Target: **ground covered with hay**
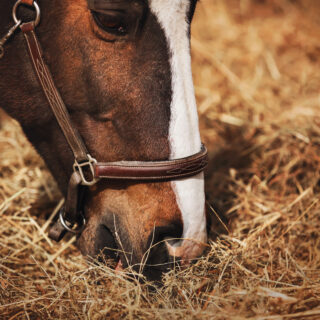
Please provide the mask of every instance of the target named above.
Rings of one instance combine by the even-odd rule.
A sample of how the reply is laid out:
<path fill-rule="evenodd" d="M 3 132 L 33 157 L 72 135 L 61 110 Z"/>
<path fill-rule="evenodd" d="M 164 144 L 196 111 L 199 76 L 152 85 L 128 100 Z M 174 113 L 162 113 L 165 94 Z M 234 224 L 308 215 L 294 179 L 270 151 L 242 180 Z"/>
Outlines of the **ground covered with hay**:
<path fill-rule="evenodd" d="M 138 275 L 129 281 L 126 274 L 84 259 L 74 246 L 74 238 L 70 237 L 58 244 L 51 242 L 47 236 L 48 225 L 47 218 L 54 215 L 56 206 L 61 197 L 53 180 L 42 161 L 24 137 L 16 123 L 1 113 L 0 156 L 0 319 L 208 319 L 320 319 L 320 113 L 320 3 L 315 0 L 201 0 L 194 23 L 192 43 L 194 75 L 202 136 L 210 151 L 210 163 L 207 173 L 207 193 L 216 222 L 211 228 L 212 238 L 206 255 L 185 271 L 177 269 L 163 276 L 164 286 L 150 289 L 150 284 L 140 284 Z"/>

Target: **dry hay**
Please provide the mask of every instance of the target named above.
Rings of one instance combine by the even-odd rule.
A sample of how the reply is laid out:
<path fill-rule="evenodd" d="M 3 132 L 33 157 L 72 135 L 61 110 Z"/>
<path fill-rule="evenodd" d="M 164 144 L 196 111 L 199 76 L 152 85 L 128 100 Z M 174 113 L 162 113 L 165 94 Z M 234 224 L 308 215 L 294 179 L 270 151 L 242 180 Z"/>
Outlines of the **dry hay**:
<path fill-rule="evenodd" d="M 104 318 L 181 319 L 320 319 L 320 221 L 319 210 L 320 124 L 319 105 L 320 70 L 319 21 L 320 5 L 318 1 L 256 0 L 203 0 L 199 6 L 193 29 L 193 64 L 202 135 L 210 150 L 210 167 L 207 173 L 207 193 L 216 210 L 230 219 L 228 235 L 218 232 L 222 227 L 213 230 L 219 237 L 208 246 L 208 254 L 186 270 L 177 269 L 164 276 L 164 286 L 153 289 L 135 279 L 129 281 L 125 274 L 117 273 L 105 266 L 85 261 L 73 244 L 74 239 L 70 237 L 59 244 L 52 243 L 47 237 L 47 220 L 60 197 L 54 182 L 41 161 L 13 121 L 1 113 L 0 158 L 0 319 L 100 319 Z"/>

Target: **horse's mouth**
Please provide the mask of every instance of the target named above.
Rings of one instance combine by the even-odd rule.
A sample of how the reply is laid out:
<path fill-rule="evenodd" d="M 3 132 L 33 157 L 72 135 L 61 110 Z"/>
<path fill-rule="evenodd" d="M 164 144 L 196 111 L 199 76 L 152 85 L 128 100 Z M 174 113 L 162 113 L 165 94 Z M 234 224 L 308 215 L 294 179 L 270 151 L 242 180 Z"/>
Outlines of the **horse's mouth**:
<path fill-rule="evenodd" d="M 128 239 L 121 237 L 116 231 L 109 228 L 104 224 L 100 224 L 96 230 L 95 252 L 98 256 L 98 260 L 102 263 L 104 263 L 109 266 L 117 272 L 124 271 L 125 268 L 130 267 L 130 270 L 146 275 L 149 279 L 159 279 L 162 273 L 172 269 L 173 265 L 177 264 L 179 259 L 174 259 L 169 256 L 165 241 L 159 241 L 155 243 L 150 242 L 144 254 L 136 256 L 132 247 L 127 243 Z"/>

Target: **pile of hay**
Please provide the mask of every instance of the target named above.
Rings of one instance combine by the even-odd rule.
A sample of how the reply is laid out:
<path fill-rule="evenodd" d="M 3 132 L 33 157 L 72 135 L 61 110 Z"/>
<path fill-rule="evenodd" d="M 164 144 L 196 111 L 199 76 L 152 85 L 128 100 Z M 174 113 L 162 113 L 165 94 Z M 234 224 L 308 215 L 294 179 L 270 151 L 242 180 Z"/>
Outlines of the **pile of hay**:
<path fill-rule="evenodd" d="M 193 66 L 202 136 L 210 151 L 210 164 L 207 174 L 207 193 L 212 204 L 212 213 L 230 221 L 225 227 L 217 218 L 217 226 L 212 227 L 212 237 L 207 254 L 187 270 L 176 269 L 164 276 L 164 286 L 153 289 L 135 279 L 129 281 L 126 275 L 84 259 L 74 246 L 74 238 L 70 237 L 58 244 L 50 242 L 47 235 L 48 224 L 46 218 L 52 214 L 61 197 L 53 180 L 42 161 L 24 137 L 16 124 L 1 113 L 0 155 L 0 319 L 123 319 L 320 319 L 320 313 L 320 120 L 320 19 L 320 3 L 315 0 L 201 0 L 193 26 Z"/>

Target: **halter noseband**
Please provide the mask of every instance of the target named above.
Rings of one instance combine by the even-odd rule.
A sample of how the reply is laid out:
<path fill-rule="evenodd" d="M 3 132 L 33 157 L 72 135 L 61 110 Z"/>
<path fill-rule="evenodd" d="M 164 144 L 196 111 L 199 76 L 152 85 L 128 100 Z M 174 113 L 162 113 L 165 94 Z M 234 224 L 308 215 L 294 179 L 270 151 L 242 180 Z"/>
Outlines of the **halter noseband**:
<path fill-rule="evenodd" d="M 19 27 L 23 33 L 27 42 L 28 50 L 35 72 L 48 102 L 74 156 L 73 173 L 69 181 L 67 195 L 64 208 L 60 210 L 59 217 L 49 232 L 49 236 L 56 241 L 60 241 L 66 232 L 81 233 L 86 223 L 82 211 L 81 201 L 86 186 L 91 186 L 97 183 L 101 179 L 135 181 L 160 181 L 173 180 L 193 176 L 203 171 L 208 163 L 207 150 L 203 144 L 200 152 L 188 157 L 174 160 L 156 161 L 129 161 L 107 162 L 99 162 L 89 154 L 81 137 L 75 126 L 73 125 L 66 107 L 55 85 L 51 74 L 48 67 L 43 60 L 41 48 L 35 32 L 35 27 L 40 23 L 40 9 L 35 0 L 18 0 L 13 7 L 13 19 L 15 24 L 0 41 L 0 59 L 4 54 L 3 46 L 8 39 Z M 32 6 L 36 9 L 36 17 L 34 21 L 24 23 L 16 17 L 17 8 L 22 4 Z"/>

